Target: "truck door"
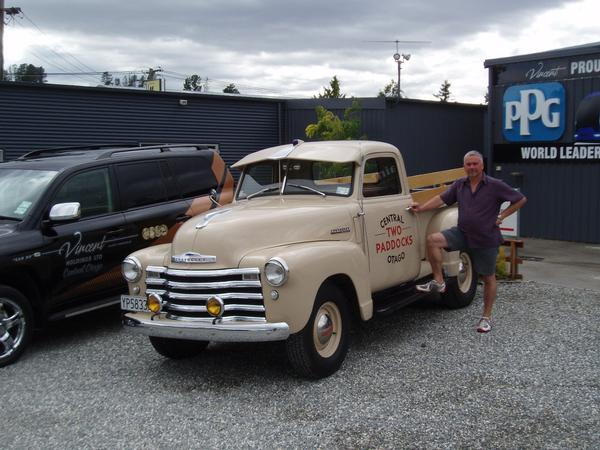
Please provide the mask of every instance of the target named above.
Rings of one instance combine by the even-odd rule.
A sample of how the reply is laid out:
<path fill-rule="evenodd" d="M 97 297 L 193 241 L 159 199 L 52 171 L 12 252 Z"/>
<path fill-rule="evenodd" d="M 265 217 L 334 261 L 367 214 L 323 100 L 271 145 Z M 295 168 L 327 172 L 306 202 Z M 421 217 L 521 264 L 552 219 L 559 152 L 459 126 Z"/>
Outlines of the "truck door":
<path fill-rule="evenodd" d="M 391 287 L 413 279 L 417 276 L 420 264 L 418 249 L 418 231 L 415 216 L 406 210 L 412 200 L 408 186 L 401 185 L 398 159 L 391 155 L 372 155 L 363 163 L 362 184 L 362 202 L 365 224 L 372 290 L 376 291 Z"/>

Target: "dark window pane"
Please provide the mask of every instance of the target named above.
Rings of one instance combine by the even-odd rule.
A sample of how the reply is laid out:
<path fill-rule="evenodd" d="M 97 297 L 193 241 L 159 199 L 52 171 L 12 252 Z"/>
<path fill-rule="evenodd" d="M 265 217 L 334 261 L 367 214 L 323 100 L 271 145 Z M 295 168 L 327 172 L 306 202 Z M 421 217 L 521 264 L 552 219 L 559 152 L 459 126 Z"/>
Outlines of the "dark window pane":
<path fill-rule="evenodd" d="M 60 188 L 54 199 L 53 204 L 72 202 L 79 202 L 81 206 L 81 217 L 86 217 L 113 212 L 114 208 L 109 175 L 107 168 L 102 168 L 79 173 L 74 175 L 65 182 Z"/>
<path fill-rule="evenodd" d="M 166 200 L 166 191 L 158 161 L 153 161 L 149 162 L 139 162 L 130 164 L 118 165 L 115 168 L 119 185 L 120 196 L 121 196 L 123 209 L 129 209 L 161 202 Z"/>
<path fill-rule="evenodd" d="M 396 162 L 394 158 L 374 158 L 367 161 L 365 165 L 365 171 L 363 179 L 363 197 L 369 197 L 400 194 L 401 190 Z"/>
<path fill-rule="evenodd" d="M 191 197 L 209 194 L 210 190 L 217 187 L 218 181 L 212 171 L 212 154 L 207 154 L 190 158 L 183 158 L 169 159 L 168 162 L 178 187 L 183 197 Z"/>

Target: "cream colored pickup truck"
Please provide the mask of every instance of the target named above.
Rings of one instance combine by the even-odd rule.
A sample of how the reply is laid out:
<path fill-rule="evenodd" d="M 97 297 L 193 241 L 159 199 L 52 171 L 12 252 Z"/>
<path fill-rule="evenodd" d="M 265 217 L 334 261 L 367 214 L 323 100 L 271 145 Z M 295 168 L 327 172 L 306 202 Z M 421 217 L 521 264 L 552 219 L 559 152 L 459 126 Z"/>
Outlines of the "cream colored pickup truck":
<path fill-rule="evenodd" d="M 452 170 L 407 178 L 401 153 L 393 145 L 369 141 L 295 142 L 291 144 L 265 149 L 249 155 L 232 166 L 242 170 L 233 203 L 192 218 L 179 229 L 172 243 L 144 249 L 130 255 L 123 263 L 123 273 L 129 284 L 129 294 L 122 297 L 124 324 L 128 330 L 148 335 L 151 343 L 160 354 L 173 358 L 192 356 L 206 348 L 209 342 L 285 341 L 287 354 L 294 369 L 303 376 L 317 378 L 328 376 L 340 368 L 349 347 L 349 328 L 352 320 L 369 321 L 376 313 L 386 313 L 420 298 L 413 286 L 431 277 L 431 268 L 425 258 L 425 241 L 427 234 L 456 224 L 457 210 L 450 207 L 415 215 L 407 209 L 413 200 L 421 201 L 444 190 L 445 184 L 462 175 L 462 170 Z M 468 255 L 454 252 L 444 254 L 444 269 L 449 289 L 441 297 L 448 307 L 462 307 L 470 304 L 474 296 L 477 278 Z"/>

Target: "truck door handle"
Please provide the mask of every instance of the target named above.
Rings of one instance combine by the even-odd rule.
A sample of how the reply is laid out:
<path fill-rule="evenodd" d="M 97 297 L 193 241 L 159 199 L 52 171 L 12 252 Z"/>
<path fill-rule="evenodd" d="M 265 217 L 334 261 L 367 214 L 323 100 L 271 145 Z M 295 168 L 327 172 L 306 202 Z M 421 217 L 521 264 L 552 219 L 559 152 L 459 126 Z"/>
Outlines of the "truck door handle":
<path fill-rule="evenodd" d="M 192 217 L 188 215 L 183 215 L 177 216 L 175 219 L 176 222 L 182 222 L 186 221 Z"/>
<path fill-rule="evenodd" d="M 366 214 L 362 211 L 361 211 L 359 212 L 358 212 L 356 217 L 358 218 L 363 216 Z"/>
<path fill-rule="evenodd" d="M 109 236 L 119 235 L 123 233 L 125 230 L 125 228 L 116 228 L 118 229 L 111 230 L 106 232 L 106 235 Z"/>

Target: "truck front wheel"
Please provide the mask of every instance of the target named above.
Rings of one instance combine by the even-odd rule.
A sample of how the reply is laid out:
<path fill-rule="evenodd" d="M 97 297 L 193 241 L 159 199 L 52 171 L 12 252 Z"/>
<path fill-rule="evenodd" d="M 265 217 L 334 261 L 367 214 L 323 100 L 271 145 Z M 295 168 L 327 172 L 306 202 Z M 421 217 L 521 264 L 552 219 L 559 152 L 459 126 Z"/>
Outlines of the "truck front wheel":
<path fill-rule="evenodd" d="M 152 336 L 149 338 L 152 345 L 157 352 L 163 356 L 173 359 L 182 359 L 198 355 L 200 353 L 205 350 L 209 343 L 208 341 L 201 341 L 187 340 L 164 338 Z"/>
<path fill-rule="evenodd" d="M 286 351 L 291 364 L 298 373 L 303 376 L 317 379 L 331 375 L 338 370 L 346 356 L 349 345 L 349 315 L 347 302 L 339 289 L 332 285 L 325 285 L 318 292 L 310 319 L 304 329 L 297 333 L 290 336 L 286 342 Z"/>
<path fill-rule="evenodd" d="M 443 301 L 446 306 L 453 309 L 462 308 L 470 305 L 474 298 L 477 286 L 478 276 L 475 270 L 470 256 L 465 252 L 460 252 L 459 271 L 457 277 L 450 278 L 447 282 L 447 287 L 446 291 L 442 296 Z"/>
<path fill-rule="evenodd" d="M 33 316 L 31 307 L 28 301 L 19 291 L 7 286 L 0 286 L 0 367 L 10 364 L 18 359 L 25 349 L 31 339 L 33 327 Z"/>

